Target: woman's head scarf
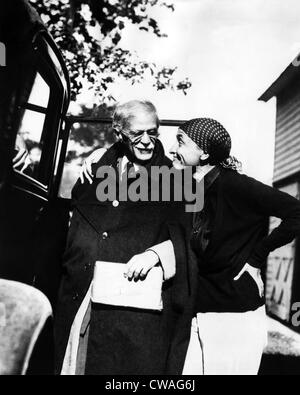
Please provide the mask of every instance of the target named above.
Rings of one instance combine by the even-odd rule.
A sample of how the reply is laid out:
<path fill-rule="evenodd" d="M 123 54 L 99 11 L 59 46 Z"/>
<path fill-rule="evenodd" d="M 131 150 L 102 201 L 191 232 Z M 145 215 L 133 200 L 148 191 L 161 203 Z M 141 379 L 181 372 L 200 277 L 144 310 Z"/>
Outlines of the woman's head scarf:
<path fill-rule="evenodd" d="M 242 171 L 242 164 L 234 157 L 230 155 L 232 143 L 231 142 L 231 137 L 224 127 L 218 122 L 212 119 L 206 118 L 198 118 L 187 122 L 179 128 L 198 145 L 205 153 L 209 155 L 209 163 L 213 165 L 220 165 L 225 168 L 231 169 L 237 171 Z"/>

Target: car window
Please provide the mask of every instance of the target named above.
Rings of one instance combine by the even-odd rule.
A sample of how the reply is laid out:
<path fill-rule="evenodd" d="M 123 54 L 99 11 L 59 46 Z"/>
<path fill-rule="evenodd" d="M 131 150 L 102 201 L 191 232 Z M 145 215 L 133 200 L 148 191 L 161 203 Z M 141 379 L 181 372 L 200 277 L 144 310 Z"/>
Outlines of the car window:
<path fill-rule="evenodd" d="M 46 116 L 47 107 L 49 102 L 50 94 L 50 88 L 38 72 L 37 73 L 30 93 L 27 100 L 22 104 L 23 111 L 23 115 L 15 147 L 15 157 L 19 158 L 19 162 L 15 159 L 15 170 L 19 171 L 36 180 L 41 182 L 43 181 L 40 174 L 40 165 L 44 147 L 43 134 Z M 24 150 L 26 150 L 26 158 L 23 154 Z"/>
<path fill-rule="evenodd" d="M 30 95 L 28 101 L 29 104 L 36 105 L 45 108 L 47 108 L 49 102 L 50 92 L 50 88 L 42 77 L 39 73 L 37 73 L 35 79 Z"/>

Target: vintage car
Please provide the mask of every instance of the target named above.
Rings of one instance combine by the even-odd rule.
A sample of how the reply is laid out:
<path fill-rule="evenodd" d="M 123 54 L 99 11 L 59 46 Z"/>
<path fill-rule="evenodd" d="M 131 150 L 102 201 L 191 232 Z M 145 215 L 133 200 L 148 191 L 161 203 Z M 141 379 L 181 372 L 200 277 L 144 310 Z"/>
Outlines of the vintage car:
<path fill-rule="evenodd" d="M 0 41 L 5 51 L 5 64 L 0 67 L 0 231 L 0 278 L 37 286 L 43 291 L 54 305 L 59 279 L 61 253 L 64 245 L 68 223 L 68 209 L 64 203 L 54 198 L 58 187 L 57 164 L 60 157 L 59 152 L 64 136 L 64 119 L 69 105 L 70 89 L 68 73 L 60 52 L 37 14 L 26 1 L 13 2 L 5 0 L 1 2 L 0 23 Z M 48 349 L 44 356 L 45 364 L 36 363 L 44 371 L 50 368 L 51 360 Z M 30 140 L 31 158 L 25 167 L 24 155 L 28 155 L 29 149 L 28 144 Z"/>
<path fill-rule="evenodd" d="M 68 222 L 66 206 L 56 198 L 59 185 L 58 166 L 64 138 L 65 123 L 64 119 L 69 105 L 70 87 L 68 74 L 63 58 L 36 12 L 24 1 L 13 2 L 5 1 L 1 3 L 0 24 L 0 41 L 6 45 L 6 66 L 0 68 L 0 84 L 1 88 L 0 99 L 0 211 L 0 277 L 31 284 L 40 283 L 40 287 L 52 300 L 58 281 L 59 256 L 63 245 Z M 23 151 L 27 154 L 30 149 L 31 159 L 26 169 L 22 160 Z M 50 278 L 47 273 L 48 267 L 52 273 Z"/>

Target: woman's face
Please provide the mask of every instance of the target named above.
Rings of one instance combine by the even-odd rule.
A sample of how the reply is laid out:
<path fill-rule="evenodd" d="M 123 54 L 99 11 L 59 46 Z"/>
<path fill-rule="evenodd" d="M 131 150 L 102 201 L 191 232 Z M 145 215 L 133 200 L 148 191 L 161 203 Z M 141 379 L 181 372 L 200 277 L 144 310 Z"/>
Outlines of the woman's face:
<path fill-rule="evenodd" d="M 187 167 L 192 166 L 198 166 L 201 160 L 206 160 L 209 155 L 205 154 L 203 150 L 199 148 L 197 144 L 192 140 L 179 128 L 177 135 L 177 140 L 171 149 L 170 152 L 173 157 L 173 164 L 176 169 L 181 170 Z"/>

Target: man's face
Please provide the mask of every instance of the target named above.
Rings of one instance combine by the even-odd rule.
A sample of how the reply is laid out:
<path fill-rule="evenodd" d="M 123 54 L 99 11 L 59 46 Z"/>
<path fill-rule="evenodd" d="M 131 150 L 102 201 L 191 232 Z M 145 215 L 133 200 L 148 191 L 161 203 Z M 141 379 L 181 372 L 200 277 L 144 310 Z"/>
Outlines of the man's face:
<path fill-rule="evenodd" d="M 128 129 L 121 133 L 127 137 L 126 144 L 132 154 L 136 157 L 138 161 L 142 162 L 146 162 L 152 159 L 157 138 L 158 138 L 158 132 L 157 119 L 155 114 L 144 112 L 140 112 L 131 120 Z"/>
<path fill-rule="evenodd" d="M 173 157 L 173 164 L 176 169 L 181 170 L 187 167 L 192 166 L 198 166 L 201 159 L 207 159 L 207 155 L 198 147 L 196 143 L 192 140 L 179 128 L 177 135 L 177 141 L 173 146 L 170 151 Z"/>

